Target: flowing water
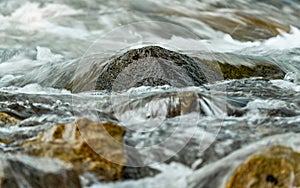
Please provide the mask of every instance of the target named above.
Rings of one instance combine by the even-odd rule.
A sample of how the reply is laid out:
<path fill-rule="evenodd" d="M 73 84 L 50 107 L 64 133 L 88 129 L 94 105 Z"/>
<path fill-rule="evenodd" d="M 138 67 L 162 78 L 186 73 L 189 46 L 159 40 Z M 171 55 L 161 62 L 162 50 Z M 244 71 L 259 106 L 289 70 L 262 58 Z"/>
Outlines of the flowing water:
<path fill-rule="evenodd" d="M 104 183 L 82 177 L 82 184 L 87 187 L 222 187 L 227 176 L 228 161 L 240 160 L 229 156 L 236 151 L 235 155 L 244 156 L 251 151 L 274 142 L 291 147 L 296 151 L 300 151 L 300 99 L 300 1 L 294 0 L 261 2 L 256 0 L 234 1 L 185 0 L 181 1 L 170 0 L 162 1 L 146 0 L 142 1 L 134 0 L 114 1 L 90 0 L 1 0 L 0 5 L 0 112 L 5 112 L 21 120 L 18 124 L 11 126 L 0 125 L 0 138 L 8 140 L 13 144 L 0 144 L 0 153 L 17 150 L 17 145 L 25 139 L 29 139 L 59 123 L 73 122 L 77 118 L 86 117 L 99 121 L 111 121 L 127 128 L 125 143 L 140 153 L 144 164 L 160 171 L 157 175 L 136 180 Z M 86 84 L 97 77 L 97 72 L 110 58 L 126 50 L 154 44 L 199 58 L 237 65 L 254 65 L 258 62 L 267 62 L 280 67 L 286 74 L 284 79 L 249 78 L 213 81 L 213 76 L 208 84 L 198 87 L 190 86 L 178 88 L 164 85 L 156 87 L 143 86 L 120 92 L 96 91 L 94 85 Z M 176 96 L 190 96 L 196 105 L 191 110 L 177 117 L 168 117 L 168 108 L 175 108 L 181 98 Z M 260 26 L 266 23 L 268 27 Z M 122 87 L 115 84 L 115 88 Z M 215 171 L 222 172 L 216 175 Z"/>

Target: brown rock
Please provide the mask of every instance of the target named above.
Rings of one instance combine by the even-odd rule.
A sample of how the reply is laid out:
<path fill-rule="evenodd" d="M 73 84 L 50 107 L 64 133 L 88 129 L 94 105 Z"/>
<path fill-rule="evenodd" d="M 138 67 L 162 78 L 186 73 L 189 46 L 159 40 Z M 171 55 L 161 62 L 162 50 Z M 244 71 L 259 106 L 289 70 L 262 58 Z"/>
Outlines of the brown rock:
<path fill-rule="evenodd" d="M 240 56 L 239 55 L 225 54 L 222 58 L 222 54 L 215 53 L 215 57 L 208 59 L 198 57 L 194 57 L 199 63 L 205 75 L 210 83 L 213 83 L 217 81 L 229 79 L 239 79 L 255 77 L 261 77 L 265 79 L 283 79 L 286 73 L 278 66 L 273 63 L 266 60 L 252 58 Z M 240 64 L 234 65 L 237 61 Z"/>
<path fill-rule="evenodd" d="M 266 39 L 280 34 L 279 31 L 280 30 L 287 32 L 291 32 L 290 31 L 289 25 L 277 22 L 267 17 L 266 15 L 260 14 L 241 12 L 236 11 L 230 15 L 226 16 L 219 14 L 211 15 L 213 14 L 200 14 L 197 18 L 208 25 L 214 29 L 231 35 L 235 39 L 242 41 L 253 41 L 259 39 Z M 228 12 L 223 14 L 229 14 Z"/>
<path fill-rule="evenodd" d="M 173 7 L 169 7 L 164 9 L 152 9 L 151 12 L 158 14 L 163 14 L 168 16 L 172 16 L 189 18 L 198 20 L 206 24 L 210 27 L 217 31 L 221 31 L 228 34 L 233 38 L 242 41 L 253 41 L 261 39 L 266 39 L 280 34 L 280 30 L 286 32 L 290 32 L 290 23 L 288 23 L 286 19 L 282 20 L 282 15 L 278 15 L 274 18 L 275 14 L 267 14 L 263 12 L 253 11 L 246 10 L 240 9 L 234 9 L 230 10 L 222 9 L 194 9 L 194 7 L 190 7 L 188 13 L 171 8 Z"/>
<path fill-rule="evenodd" d="M 219 63 L 220 68 L 222 72 L 224 79 L 238 79 L 254 77 L 262 77 L 268 79 L 280 79 L 284 78 L 285 73 L 278 67 L 274 65 L 268 64 L 258 64 L 254 66 L 250 67 L 242 65 L 238 66 L 231 65 L 226 63 L 226 64 Z"/>
<path fill-rule="evenodd" d="M 76 171 L 80 173 L 87 171 L 95 173 L 99 175 L 99 179 L 104 180 L 118 180 L 122 178 L 122 171 L 126 161 L 126 157 L 123 144 L 123 136 L 125 132 L 125 129 L 113 123 L 100 123 L 85 119 L 80 119 L 74 123 L 58 125 L 54 127 L 38 137 L 36 140 L 26 142 L 23 146 L 26 153 L 36 156 L 44 157 L 57 158 L 71 163 Z"/>
<path fill-rule="evenodd" d="M 168 118 L 176 117 L 177 116 L 187 114 L 193 112 L 199 112 L 200 110 L 198 98 L 199 98 L 197 94 L 194 92 L 190 91 L 186 91 L 186 92 L 179 93 L 170 97 L 168 102 L 165 103 L 168 104 L 167 117 Z"/>
<path fill-rule="evenodd" d="M 11 125 L 12 125 L 16 124 L 20 122 L 21 121 L 11 116 L 6 113 L 2 112 L 0 112 L 0 126 L 1 124 L 8 125 L 6 124 Z"/>
<path fill-rule="evenodd" d="M 226 188 L 242 188 L 251 187 L 260 188 L 295 187 L 300 187 L 300 153 L 298 153 L 289 148 L 282 146 L 274 146 L 252 156 L 244 163 L 237 168 L 233 175 L 227 183 Z"/>

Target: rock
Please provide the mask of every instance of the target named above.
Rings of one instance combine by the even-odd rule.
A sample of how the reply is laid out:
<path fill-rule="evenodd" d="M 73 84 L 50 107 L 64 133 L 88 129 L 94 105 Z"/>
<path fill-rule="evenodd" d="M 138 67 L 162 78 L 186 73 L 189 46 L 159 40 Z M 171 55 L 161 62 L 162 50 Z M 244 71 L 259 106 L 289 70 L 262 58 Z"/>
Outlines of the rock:
<path fill-rule="evenodd" d="M 244 163 L 237 168 L 233 175 L 227 183 L 226 188 L 254 187 L 258 188 L 275 187 L 300 187 L 300 154 L 287 147 L 278 145 L 266 149 L 258 153 L 253 155 Z"/>
<path fill-rule="evenodd" d="M 283 79 L 285 75 L 284 71 L 283 71 L 278 67 L 274 65 L 268 64 L 257 64 L 251 67 L 246 66 L 242 65 L 237 66 L 231 65 L 227 63 L 223 64 L 224 63 L 219 63 L 219 66 L 223 75 L 224 79 L 238 79 L 254 77 L 262 77 L 266 79 Z"/>
<path fill-rule="evenodd" d="M 291 32 L 288 24 L 280 23 L 271 19 L 267 16 L 263 14 L 250 13 L 241 11 L 237 11 L 232 13 L 225 13 L 223 14 L 217 13 L 213 15 L 211 14 L 207 14 L 203 13 L 196 16 L 196 19 L 200 20 L 214 29 L 231 35 L 232 38 L 242 41 L 253 41 L 261 39 L 267 39 L 275 36 L 280 34 L 280 30 L 287 32 Z"/>
<path fill-rule="evenodd" d="M 253 77 L 260 77 L 276 79 L 278 78 L 283 79 L 285 74 L 278 66 L 265 62 L 254 59 L 246 59 L 243 61 L 249 61 L 255 64 L 246 66 L 242 65 L 235 66 L 225 62 L 220 62 L 217 60 L 207 60 L 196 57 L 192 57 L 172 51 L 156 46 L 149 46 L 131 50 L 112 60 L 104 67 L 97 80 L 96 89 L 99 90 L 119 91 L 126 90 L 132 87 L 145 86 L 171 85 L 176 87 L 199 86 L 205 83 L 226 79 L 237 79 Z M 235 57 L 239 59 L 244 57 Z"/>
<path fill-rule="evenodd" d="M 56 158 L 71 163 L 76 172 L 81 173 L 88 171 L 97 174 L 100 180 L 108 181 L 115 180 L 119 180 L 122 178 L 123 168 L 126 162 L 126 156 L 123 144 L 123 136 L 125 132 L 124 128 L 112 123 L 100 123 L 85 119 L 80 119 L 74 123 L 58 125 L 47 131 L 36 139 L 31 141 L 27 141 L 23 146 L 25 152 L 30 155 L 44 157 Z"/>
<path fill-rule="evenodd" d="M 77 75 L 67 88 L 72 89 L 72 92 L 79 92 L 91 90 L 104 90 L 116 92 L 125 91 L 133 87 L 146 86 L 155 86 L 170 85 L 179 88 L 191 86 L 200 86 L 206 83 L 212 83 L 226 79 L 237 79 L 253 77 L 262 77 L 266 79 L 281 79 L 285 77 L 285 72 L 275 65 L 271 59 L 260 59 L 256 57 L 239 55 L 227 53 L 200 53 L 192 57 L 162 48 L 158 46 L 147 46 L 141 48 L 129 50 L 118 56 L 111 57 L 111 60 L 102 61 L 100 59 L 98 64 L 93 64 L 90 69 L 85 71 L 84 75 Z"/>
<path fill-rule="evenodd" d="M 199 86 L 208 82 L 198 63 L 192 58 L 186 55 L 171 51 L 158 46 L 148 46 L 141 48 L 131 50 L 116 58 L 111 61 L 104 67 L 97 80 L 96 89 L 99 90 L 119 91 L 128 89 L 132 87 L 136 87 L 144 85 L 149 86 L 155 86 L 168 84 L 176 87 L 195 86 Z"/>
<path fill-rule="evenodd" d="M 199 97 L 197 93 L 190 91 L 185 91 L 187 92 L 178 93 L 177 95 L 171 96 L 170 97 L 168 105 L 168 111 L 167 117 L 170 118 L 175 117 L 181 115 L 187 114 L 193 112 L 200 112 L 200 108 L 199 101 L 198 102 Z"/>
<path fill-rule="evenodd" d="M 299 25 L 298 20 L 291 17 L 291 13 L 289 11 L 288 15 L 283 16 L 282 11 L 278 9 L 274 11 L 273 6 L 271 9 L 270 3 L 264 3 L 268 6 L 264 5 L 260 6 L 262 2 L 252 3 L 254 5 L 250 5 L 251 3 L 247 3 L 246 7 L 243 1 L 235 1 L 228 4 L 227 2 L 224 2 L 225 6 L 224 9 L 216 8 L 209 8 L 207 7 L 202 9 L 197 6 L 193 7 L 194 6 L 188 7 L 188 13 L 184 12 L 184 7 L 176 8 L 173 6 L 166 7 L 162 10 L 159 6 L 151 5 L 156 8 L 147 9 L 148 12 L 159 15 L 164 15 L 168 17 L 182 19 L 186 18 L 195 20 L 200 21 L 204 23 L 213 29 L 230 35 L 234 39 L 242 41 L 254 41 L 266 39 L 280 35 L 280 31 L 290 32 L 290 25 Z M 234 6 L 241 3 L 240 7 L 236 7 Z M 249 6 L 254 6 L 252 10 Z M 222 3 L 220 0 L 216 3 Z M 232 9 L 228 8 L 232 5 Z M 260 11 L 252 11 L 260 9 Z M 290 7 L 296 7 L 295 5 Z M 298 12 L 300 10 L 295 10 Z M 282 5 L 282 2 L 279 3 Z"/>
<path fill-rule="evenodd" d="M 146 46 L 146 47 L 130 50 L 120 55 L 113 56 L 110 60 L 101 60 L 97 63 L 90 65 L 88 70 L 83 71 L 84 73 L 76 75 L 66 88 L 70 89 L 75 93 L 84 91 L 97 90 L 104 90 L 116 92 L 125 91 L 133 87 L 146 86 L 153 86 L 170 85 L 179 88 L 191 86 L 200 86 L 206 83 L 212 83 L 226 79 L 237 79 L 253 77 L 262 77 L 268 79 L 283 79 L 286 73 L 278 67 L 271 59 L 264 59 L 253 56 L 246 56 L 228 53 L 218 53 L 200 52 L 191 57 L 187 55 L 165 49 L 158 46 Z"/>
<path fill-rule="evenodd" d="M 261 77 L 265 79 L 283 79 L 286 73 L 281 68 L 276 65 L 272 61 L 268 60 L 259 59 L 252 56 L 248 57 L 234 54 L 224 54 L 214 53 L 211 57 L 207 57 L 203 56 L 193 57 L 196 61 L 198 61 L 205 75 L 208 79 L 210 83 L 226 79 L 238 79 L 254 77 Z"/>
<path fill-rule="evenodd" d="M 245 178 L 249 178 L 257 172 L 258 172 L 257 181 L 261 180 L 262 183 L 265 178 L 274 179 L 270 176 L 267 175 L 272 175 L 276 178 L 275 173 L 278 173 L 276 163 L 272 164 L 272 161 L 276 161 L 276 159 L 281 159 L 282 163 L 281 162 L 282 167 L 286 168 L 295 164 L 299 163 L 298 153 L 299 149 L 299 138 L 300 138 L 298 133 L 286 133 L 288 134 L 276 135 L 265 138 L 253 143 L 246 145 L 241 145 L 232 149 L 229 154 L 221 158 L 214 162 L 212 162 L 201 167 L 200 169 L 196 170 L 190 175 L 186 177 L 187 183 L 189 188 L 229 188 L 232 183 L 233 178 L 237 177 L 235 173 L 240 166 L 244 164 L 248 164 L 247 161 L 251 160 L 251 156 L 263 156 L 256 162 L 260 162 L 260 164 L 267 164 L 270 168 L 259 168 L 259 164 L 254 164 L 250 167 L 248 172 L 245 167 L 243 169 L 245 173 L 250 175 L 243 177 L 246 182 Z M 294 170 L 294 177 L 297 177 L 299 170 Z M 274 173 L 267 174 L 269 169 L 274 169 Z M 247 187 L 241 184 L 236 186 L 234 187 Z M 293 166 L 297 168 L 297 164 Z M 274 186 L 270 184 L 270 188 Z M 256 188 L 258 186 L 251 186 Z M 289 149 L 293 147 L 293 150 Z M 292 162 L 293 159 L 296 162 Z M 286 167 L 285 164 L 289 164 Z M 250 181 L 245 183 L 251 183 Z M 213 157 L 216 155 L 212 155 Z"/>
<path fill-rule="evenodd" d="M 255 3 L 247 3 L 244 1 L 234 0 L 229 3 L 227 2 L 223 2 L 219 1 L 215 4 L 219 5 L 215 8 L 223 8 L 231 11 L 225 11 L 230 13 L 233 8 L 234 12 L 246 14 L 255 15 L 261 19 L 264 20 L 266 19 L 271 20 L 271 25 L 273 25 L 272 23 L 274 22 L 281 25 L 285 26 L 286 29 L 290 25 L 292 25 L 299 28 L 299 24 L 298 20 L 299 16 L 300 8 L 297 4 L 297 1 L 292 0 L 290 1 L 271 0 L 263 1 L 255 1 Z"/>
<path fill-rule="evenodd" d="M 128 98 L 123 99 L 122 97 L 118 98 L 118 97 L 113 98 L 113 105 L 111 110 L 119 121 L 121 121 L 126 124 L 131 124 L 137 121 L 141 122 L 144 121 L 148 121 L 152 118 L 164 118 L 162 119 L 170 118 L 194 112 L 200 112 L 200 107 L 198 99 L 200 97 L 198 93 L 190 91 L 180 91 L 176 92 L 170 92 L 167 94 L 162 94 L 160 95 L 156 94 L 138 98 L 135 100 L 125 100 Z M 133 107 L 136 111 L 132 111 Z"/>
<path fill-rule="evenodd" d="M 123 180 L 134 179 L 140 179 L 142 178 L 155 176 L 157 174 L 161 172 L 148 166 L 145 166 L 138 151 L 133 147 L 128 147 L 128 144 L 126 147 L 127 160 L 126 163 L 127 164 L 124 168 L 123 171 Z"/>
<path fill-rule="evenodd" d="M 71 166 L 58 160 L 46 158 L 39 158 L 31 157 L 24 155 L 20 155 L 18 154 L 14 156 L 2 155 L 0 157 L 0 187 L 5 188 L 31 187 L 50 188 L 60 188 L 69 187 L 80 188 L 81 186 L 78 174 L 73 170 L 72 170 Z"/>
<path fill-rule="evenodd" d="M 0 112 L 0 126 L 3 125 L 12 125 L 16 124 L 20 122 L 21 121 L 11 116 L 6 113 L 2 112 Z"/>

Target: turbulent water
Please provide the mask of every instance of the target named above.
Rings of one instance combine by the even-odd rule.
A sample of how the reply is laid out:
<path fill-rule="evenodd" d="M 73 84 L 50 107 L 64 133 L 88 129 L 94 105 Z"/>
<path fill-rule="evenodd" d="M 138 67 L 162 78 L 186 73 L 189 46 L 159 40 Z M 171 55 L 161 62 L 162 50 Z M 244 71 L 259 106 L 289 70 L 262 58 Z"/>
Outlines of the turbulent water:
<path fill-rule="evenodd" d="M 222 187 L 227 176 L 225 170 L 214 177 L 212 171 L 217 171 L 227 160 L 223 158 L 244 147 L 245 153 L 249 152 L 249 145 L 253 148 L 272 142 L 283 144 L 299 151 L 300 112 L 300 2 L 296 0 L 258 2 L 254 0 L 234 1 L 185 0 L 181 1 L 128 0 L 120 1 L 84 0 L 1 0 L 0 8 L 0 112 L 5 112 L 23 120 L 15 126 L 0 126 L 0 138 L 15 141 L 11 146 L 0 143 L 0 153 L 15 150 L 15 144 L 25 139 L 33 137 L 59 123 L 71 122 L 80 117 L 87 117 L 94 120 L 109 121 L 115 122 L 127 128 L 125 143 L 139 151 L 144 164 L 161 171 L 155 176 L 141 179 L 107 183 L 96 182 L 88 183 L 82 178 L 84 186 L 90 187 Z M 95 91 L 95 85 L 86 84 L 110 58 L 129 49 L 150 45 L 154 44 L 179 52 L 205 59 L 238 65 L 254 65 L 258 62 L 267 62 L 280 67 L 286 74 L 285 79 L 248 78 L 232 80 L 211 80 L 203 86 L 178 88 L 167 86 L 152 87 L 144 86 L 121 92 Z M 176 95 L 193 93 L 198 104 L 193 111 L 177 117 L 166 118 L 169 106 L 176 106 Z M 279 27 L 273 31 L 267 27 L 255 27 L 255 23 L 259 26 L 265 22 Z M 251 22 L 255 18 L 261 21 Z"/>

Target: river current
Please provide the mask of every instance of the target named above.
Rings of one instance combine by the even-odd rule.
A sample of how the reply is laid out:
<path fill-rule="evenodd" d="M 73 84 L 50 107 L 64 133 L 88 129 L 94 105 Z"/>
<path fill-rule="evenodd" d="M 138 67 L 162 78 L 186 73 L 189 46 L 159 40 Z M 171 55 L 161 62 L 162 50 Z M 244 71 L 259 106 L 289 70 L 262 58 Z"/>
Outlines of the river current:
<path fill-rule="evenodd" d="M 296 0 L 279 1 L 279 0 L 261 2 L 255 0 L 235 1 L 203 0 L 167 0 L 163 1 L 147 0 L 142 1 L 134 0 L 115 1 L 93 0 L 0 0 L 0 112 L 5 112 L 21 120 L 17 125 L 3 127 L 0 120 L 0 139 L 12 140 L 11 144 L 0 143 L 0 154 L 7 152 L 18 150 L 16 146 L 24 140 L 29 139 L 57 124 L 71 122 L 84 117 L 97 121 L 111 121 L 125 127 L 127 131 L 124 137 L 125 143 L 140 153 L 143 164 L 159 171 L 157 175 L 134 180 L 127 180 L 115 182 L 100 182 L 89 176 L 81 176 L 81 182 L 84 187 L 210 187 L 223 187 L 228 174 L 226 169 L 235 168 L 234 163 L 260 147 L 276 143 L 287 146 L 300 152 L 300 2 Z M 251 66 L 263 61 L 278 66 L 286 73 L 283 79 L 271 79 L 258 77 L 214 80 L 214 75 L 208 75 L 209 82 L 199 87 L 193 86 L 178 88 L 166 85 L 157 87 L 143 86 L 120 92 L 112 92 L 95 90 L 95 85 L 88 85 L 98 71 L 110 58 L 127 50 L 149 45 L 157 45 L 198 58 L 237 65 Z M 192 92 L 197 104 L 193 111 L 176 117 L 166 118 L 166 114 L 170 106 L 176 106 L 176 95 L 185 96 Z M 229 166 L 228 160 L 234 164 Z M 116 89 L 123 86 L 115 85 Z"/>

